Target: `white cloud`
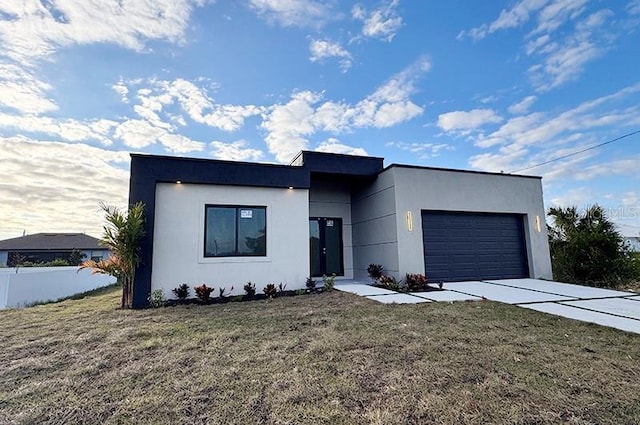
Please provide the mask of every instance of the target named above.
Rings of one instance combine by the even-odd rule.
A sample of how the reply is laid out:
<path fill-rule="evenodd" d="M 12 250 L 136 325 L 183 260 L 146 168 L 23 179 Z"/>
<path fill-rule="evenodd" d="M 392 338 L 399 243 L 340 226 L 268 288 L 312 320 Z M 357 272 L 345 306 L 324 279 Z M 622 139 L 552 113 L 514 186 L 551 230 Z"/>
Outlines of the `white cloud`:
<path fill-rule="evenodd" d="M 331 4 L 327 2 L 311 0 L 250 0 L 249 4 L 258 14 L 270 22 L 279 24 L 283 26 L 320 27 L 332 18 L 331 11 Z"/>
<path fill-rule="evenodd" d="M 533 104 L 537 100 L 536 96 L 531 95 L 524 98 L 519 102 L 512 105 L 508 107 L 508 112 L 515 115 L 519 115 L 527 113 L 530 109 Z"/>
<path fill-rule="evenodd" d="M 341 58 L 340 65 L 342 72 L 347 72 L 352 64 L 352 59 L 351 54 L 338 43 L 327 40 L 312 40 L 310 44 L 310 50 L 311 54 L 310 59 L 312 62 L 321 61 L 326 58 L 330 58 L 334 57 Z"/>
<path fill-rule="evenodd" d="M 190 14 L 194 6 L 203 4 L 202 0 L 159 0 L 151 2 L 136 1 L 115 3 L 98 0 L 69 0 L 41 2 L 32 1 L 16 2 L 4 2 L 0 6 L 0 12 L 10 18 L 0 20 L 0 44 L 4 47 L 0 51 L 0 106 L 9 107 L 27 113 L 43 113 L 57 109 L 55 102 L 46 96 L 51 86 L 39 78 L 39 67 L 44 60 L 51 60 L 58 49 L 75 45 L 85 45 L 97 43 L 107 43 L 138 51 L 144 51 L 146 40 L 163 40 L 173 43 L 180 43 L 184 41 L 183 35 L 188 25 Z"/>
<path fill-rule="evenodd" d="M 621 200 L 622 204 L 626 206 L 633 206 L 640 205 L 640 193 L 632 191 L 628 191 L 630 192 L 625 192 Z M 637 231 L 640 233 L 640 230 Z"/>
<path fill-rule="evenodd" d="M 129 90 L 123 79 L 120 79 L 116 84 L 112 85 L 112 89 L 121 96 L 121 99 L 123 103 L 129 103 L 128 94 Z"/>
<path fill-rule="evenodd" d="M 633 127 L 639 122 L 640 106 L 626 106 L 626 100 L 640 92 L 640 83 L 625 88 L 609 95 L 584 102 L 573 108 L 554 115 L 547 112 L 537 112 L 511 118 L 497 130 L 488 134 L 481 134 L 471 137 L 475 145 L 493 151 L 472 156 L 468 162 L 473 168 L 489 171 L 508 171 L 519 170 L 570 154 L 616 136 L 626 128 Z M 544 175 L 546 184 L 563 179 L 586 180 L 618 174 L 632 174 L 637 168 L 640 158 L 634 158 L 599 160 L 597 164 L 591 164 L 598 156 L 599 150 L 590 151 L 549 163 L 527 172 Z M 609 126 L 614 126 L 619 132 L 612 134 Z"/>
<path fill-rule="evenodd" d="M 34 72 L 27 70 L 22 67 L 9 63 L 2 63 L 2 53 L 0 53 L 0 107 L 8 108 L 30 114 L 35 114 L 57 110 L 57 106 L 53 100 L 47 97 L 47 92 L 52 88 L 49 84 L 40 80 L 36 77 Z"/>
<path fill-rule="evenodd" d="M 496 31 L 506 29 L 518 27 L 528 21 L 533 13 L 539 10 L 547 4 L 549 0 L 521 0 L 515 4 L 512 8 L 502 10 L 498 18 L 489 24 L 484 24 L 467 31 L 463 31 L 458 35 L 458 39 L 468 36 L 477 41 Z"/>
<path fill-rule="evenodd" d="M 455 111 L 442 114 L 439 115 L 437 125 L 445 131 L 469 130 L 476 129 L 485 125 L 486 124 L 493 124 L 500 123 L 504 119 L 491 109 L 476 109 L 469 111 Z"/>
<path fill-rule="evenodd" d="M 400 0 L 390 0 L 382 3 L 378 8 L 368 11 L 361 5 L 355 5 L 352 9 L 352 17 L 363 22 L 362 35 L 366 37 L 377 38 L 382 40 L 391 41 L 402 26 L 403 20 L 398 14 L 396 9 Z"/>
<path fill-rule="evenodd" d="M 259 161 L 264 157 L 264 153 L 262 151 L 248 147 L 248 143 L 244 140 L 239 140 L 231 143 L 226 143 L 219 141 L 214 141 L 210 143 L 212 156 L 217 159 L 235 161 Z"/>
<path fill-rule="evenodd" d="M 104 119 L 81 121 L 71 119 L 59 120 L 49 117 L 26 115 L 22 116 L 0 113 L 0 128 L 7 128 L 19 131 L 23 133 L 36 134 L 40 133 L 61 138 L 66 141 L 75 142 L 95 140 L 100 142 L 105 145 L 110 145 L 112 142 L 109 136 L 110 132 L 118 123 L 114 121 Z"/>
<path fill-rule="evenodd" d="M 210 97 L 206 88 L 197 85 L 193 82 L 180 78 L 173 80 L 160 80 L 152 79 L 145 82 L 140 81 L 129 83 L 133 86 L 145 83 L 149 86 L 137 90 L 136 98 L 140 105 L 133 106 L 136 112 L 155 126 L 170 129 L 174 127 L 166 122 L 171 120 L 176 115 L 165 111 L 166 106 L 177 104 L 195 122 L 226 131 L 235 131 L 243 125 L 246 118 L 258 115 L 263 112 L 263 108 L 252 105 L 240 105 L 218 104 Z M 164 121 L 159 117 L 159 113 L 165 113 L 168 117 Z M 130 87 L 125 86 L 130 91 Z M 178 118 L 178 123 L 182 122 Z"/>
<path fill-rule="evenodd" d="M 438 157 L 443 150 L 454 150 L 453 146 L 443 143 L 435 144 L 437 143 L 419 143 L 415 142 L 411 143 L 401 142 L 391 142 L 386 144 L 388 146 L 395 147 L 401 150 L 409 152 L 416 155 L 419 160 Z"/>
<path fill-rule="evenodd" d="M 146 40 L 166 40 L 170 42 L 181 42 L 193 7 L 203 3 L 186 0 L 156 0 L 152 2 L 119 2 L 115 4 L 98 0 L 69 0 L 63 1 L 41 2 L 27 1 L 3 6 L 0 11 L 12 17 L 0 22 L 0 38 L 3 42 L 5 55 L 19 62 L 38 60 L 51 54 L 59 47 L 97 43 L 110 43 L 138 51 L 144 50 Z"/>
<path fill-rule="evenodd" d="M 3 165 L 3 178 L 0 184 L 0 215 L 3 219 L 0 234 L 0 239 L 20 236 L 25 229 L 28 233 L 45 232 L 86 232 L 98 237 L 102 235 L 103 216 L 98 207 L 98 202 L 103 201 L 110 205 L 126 207 L 127 203 L 129 179 L 129 153 L 107 150 L 79 143 L 64 143 L 18 137 L 0 138 L 0 161 Z"/>
<path fill-rule="evenodd" d="M 201 142 L 194 141 L 187 137 L 182 135 L 166 133 L 158 137 L 158 139 L 160 142 L 168 151 L 176 153 L 185 153 L 203 150 L 205 144 Z"/>
<path fill-rule="evenodd" d="M 640 0 L 630 0 L 627 6 L 627 10 L 630 15 L 640 15 Z"/>
<path fill-rule="evenodd" d="M 287 162 L 298 152 L 308 147 L 309 137 L 320 131 L 338 133 L 356 128 L 387 128 L 414 118 L 422 113 L 423 109 L 410 100 L 410 96 L 415 92 L 418 79 L 430 69 L 430 63 L 425 59 L 421 59 L 392 77 L 378 88 L 374 92 L 355 104 L 329 101 L 321 103 L 324 94 L 307 91 L 295 92 L 287 103 L 273 105 L 264 113 L 261 127 L 267 133 L 265 138 L 269 151 L 275 155 L 278 161 Z"/>
<path fill-rule="evenodd" d="M 601 56 L 608 49 L 624 25 L 607 25 L 612 22 L 613 12 L 607 9 L 597 10 L 585 16 L 588 4 L 587 0 L 520 0 L 510 9 L 503 9 L 497 19 L 490 23 L 461 32 L 457 38 L 461 39 L 468 36 L 477 41 L 497 31 L 520 27 L 531 21 L 535 21 L 535 26 L 524 38 L 524 50 L 527 55 L 538 62 L 529 67 L 530 80 L 538 92 L 545 92 L 571 81 L 578 79 L 588 63 Z"/>
<path fill-rule="evenodd" d="M 354 155 L 365 156 L 369 156 L 365 149 L 361 148 L 355 148 L 341 143 L 338 139 L 334 138 L 330 138 L 320 143 L 316 148 L 315 151 L 322 152 L 342 154 Z"/>
<path fill-rule="evenodd" d="M 594 190 L 588 187 L 580 187 L 576 188 L 573 188 L 558 196 L 553 197 L 551 200 L 552 205 L 559 207 L 582 206 L 590 204 L 596 196 Z"/>
<path fill-rule="evenodd" d="M 145 120 L 130 119 L 125 121 L 118 126 L 115 131 L 115 136 L 123 141 L 126 146 L 136 149 L 140 149 L 156 143 L 159 137 L 167 133 L 166 131 L 160 128 L 154 126 Z"/>
<path fill-rule="evenodd" d="M 569 132 L 580 132 L 613 124 L 622 125 L 630 125 L 637 116 L 640 108 L 636 107 L 631 109 L 614 109 L 613 104 L 617 101 L 640 91 L 640 83 L 625 88 L 615 93 L 585 102 L 572 109 L 563 112 L 555 116 L 538 112 L 523 116 L 515 117 L 509 120 L 496 131 L 485 136 L 479 136 L 475 143 L 481 147 L 488 147 L 499 144 L 512 144 L 527 145 L 542 144 Z"/>

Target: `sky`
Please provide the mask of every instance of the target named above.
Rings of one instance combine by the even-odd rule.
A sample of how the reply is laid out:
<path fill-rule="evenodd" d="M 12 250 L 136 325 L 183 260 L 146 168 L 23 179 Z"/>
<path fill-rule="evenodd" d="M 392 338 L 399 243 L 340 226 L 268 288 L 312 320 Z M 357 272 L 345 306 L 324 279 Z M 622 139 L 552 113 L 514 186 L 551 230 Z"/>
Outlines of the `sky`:
<path fill-rule="evenodd" d="M 0 239 L 41 232 L 84 232 L 100 237 L 104 223 L 99 201 L 122 208 L 128 205 L 129 153 L 140 153 L 287 164 L 300 149 L 384 157 L 385 162 L 543 176 L 545 207 L 602 204 L 614 220 L 640 230 L 640 133 L 532 169 L 528 168 L 640 130 L 640 0 L 409 1 L 225 0 L 26 0 L 0 2 Z"/>

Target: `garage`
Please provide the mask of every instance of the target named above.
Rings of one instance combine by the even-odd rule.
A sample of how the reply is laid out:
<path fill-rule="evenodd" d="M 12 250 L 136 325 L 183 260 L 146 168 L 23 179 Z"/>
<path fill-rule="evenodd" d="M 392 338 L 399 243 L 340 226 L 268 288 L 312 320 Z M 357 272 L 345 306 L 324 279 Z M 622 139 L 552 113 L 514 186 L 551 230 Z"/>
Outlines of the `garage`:
<path fill-rule="evenodd" d="M 529 272 L 524 230 L 524 215 L 515 214 L 476 213 L 441 211 L 422 211 L 422 224 L 425 270 L 428 280 L 432 282 L 517 278 L 529 277 Z"/>

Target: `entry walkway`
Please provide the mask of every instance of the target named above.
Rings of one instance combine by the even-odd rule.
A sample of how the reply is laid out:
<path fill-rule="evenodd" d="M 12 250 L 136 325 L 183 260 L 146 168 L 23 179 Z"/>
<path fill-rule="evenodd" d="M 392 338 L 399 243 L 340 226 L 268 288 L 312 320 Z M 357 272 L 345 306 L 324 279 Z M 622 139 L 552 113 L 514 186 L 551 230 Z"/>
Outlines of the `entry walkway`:
<path fill-rule="evenodd" d="M 640 295 L 636 293 L 597 288 L 533 279 L 507 279 L 501 280 L 457 282 L 445 283 L 444 291 L 401 293 L 371 286 L 363 281 L 336 281 L 335 289 L 356 294 L 381 303 L 412 304 L 430 302 L 474 301 L 484 299 L 501 302 L 555 315 L 611 327 L 640 334 Z"/>

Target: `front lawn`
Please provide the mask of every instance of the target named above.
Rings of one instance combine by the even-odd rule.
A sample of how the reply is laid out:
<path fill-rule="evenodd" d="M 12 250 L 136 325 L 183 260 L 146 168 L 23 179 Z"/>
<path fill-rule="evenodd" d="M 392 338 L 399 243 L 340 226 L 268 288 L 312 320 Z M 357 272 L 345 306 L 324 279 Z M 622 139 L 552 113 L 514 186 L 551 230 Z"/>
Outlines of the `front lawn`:
<path fill-rule="evenodd" d="M 0 424 L 61 423 L 112 424 L 120 423 L 275 424 L 449 424 L 494 423 L 542 424 L 551 423 L 596 424 L 640 423 L 640 335 L 547 315 L 517 307 L 490 302 L 385 305 L 340 292 L 260 301 L 202 306 L 191 305 L 139 311 L 118 311 L 120 292 L 112 290 L 80 300 L 72 300 L 20 310 L 0 311 Z"/>

